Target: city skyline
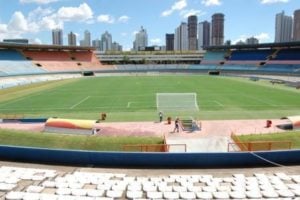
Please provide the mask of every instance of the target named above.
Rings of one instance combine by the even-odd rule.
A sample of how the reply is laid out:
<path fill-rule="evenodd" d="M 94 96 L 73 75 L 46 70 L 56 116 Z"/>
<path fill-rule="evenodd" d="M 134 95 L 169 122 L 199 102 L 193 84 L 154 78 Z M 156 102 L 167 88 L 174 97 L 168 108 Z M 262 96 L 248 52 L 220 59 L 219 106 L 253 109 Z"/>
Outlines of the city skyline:
<path fill-rule="evenodd" d="M 261 43 L 270 42 L 274 42 L 275 34 L 275 18 L 276 14 L 284 10 L 286 15 L 293 16 L 294 11 L 298 9 L 297 0 L 241 0 L 233 2 L 228 0 L 168 0 L 157 2 L 150 0 L 130 0 L 123 4 L 116 0 L 100 0 L 96 1 L 92 0 L 13 0 L 9 4 L 4 2 L 4 0 L 0 0 L 1 5 L 0 24 L 0 40 L 8 38 L 28 38 L 31 43 L 37 43 L 52 44 L 52 29 L 59 28 L 63 28 L 63 34 L 64 44 L 66 44 L 67 38 L 67 34 L 72 31 L 76 34 L 78 42 L 84 38 L 84 31 L 87 30 L 91 32 L 91 40 L 100 39 L 102 34 L 106 31 L 112 34 L 113 40 L 121 44 L 125 50 L 131 49 L 136 33 L 142 25 L 147 31 L 149 39 L 149 46 L 154 45 L 165 45 L 165 33 L 174 33 L 175 28 L 179 26 L 182 22 L 186 22 L 189 15 L 196 14 L 198 18 L 198 22 L 207 21 L 211 22 L 211 16 L 215 13 L 223 13 L 225 17 L 224 41 L 231 40 L 233 44 L 239 41 L 253 36 L 259 39 Z M 247 3 L 247 9 L 245 9 L 245 3 Z"/>

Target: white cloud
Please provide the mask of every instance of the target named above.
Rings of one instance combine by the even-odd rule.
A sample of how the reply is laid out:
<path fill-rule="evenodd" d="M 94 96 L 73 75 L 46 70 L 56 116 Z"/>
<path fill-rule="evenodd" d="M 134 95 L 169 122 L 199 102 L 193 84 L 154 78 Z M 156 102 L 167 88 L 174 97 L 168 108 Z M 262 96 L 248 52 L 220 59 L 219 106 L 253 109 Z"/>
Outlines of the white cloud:
<path fill-rule="evenodd" d="M 177 0 L 171 7 L 171 8 L 162 12 L 161 16 L 165 17 L 170 15 L 175 11 L 179 11 L 183 9 L 187 6 L 187 0 Z"/>
<path fill-rule="evenodd" d="M 35 39 L 31 39 L 30 38 L 29 43 L 34 44 L 42 44 L 42 41 L 38 38 L 33 38 Z"/>
<path fill-rule="evenodd" d="M 127 21 L 131 18 L 128 16 L 124 15 L 118 18 L 119 23 L 120 22 L 123 23 L 129 22 Z"/>
<path fill-rule="evenodd" d="M 0 35 L 2 32 L 2 34 L 7 32 L 7 25 L 5 24 L 0 24 Z"/>
<path fill-rule="evenodd" d="M 267 4 L 282 3 L 287 3 L 290 1 L 288 0 L 260 0 L 260 3 L 263 4 Z"/>
<path fill-rule="evenodd" d="M 256 35 L 252 36 L 246 35 L 242 35 L 240 36 L 231 43 L 236 44 L 237 42 L 241 41 L 245 42 L 247 38 L 254 37 L 258 39 L 260 43 L 263 43 L 270 42 L 271 37 L 269 37 L 271 36 L 267 33 L 261 32 L 263 33 L 260 33 Z"/>
<path fill-rule="evenodd" d="M 134 36 L 140 31 L 136 31 L 136 30 L 132 32 L 132 36 L 133 34 Z"/>
<path fill-rule="evenodd" d="M 20 32 L 24 32 L 28 30 L 28 23 L 23 14 L 21 14 L 23 13 L 18 11 L 14 13 L 9 23 L 8 24 L 8 30 L 10 30 L 10 31 L 19 33 Z"/>
<path fill-rule="evenodd" d="M 126 37 L 128 34 L 126 32 L 122 32 L 121 35 L 122 37 Z M 1 30 L 1 29 L 0 28 L 0 30 Z"/>
<path fill-rule="evenodd" d="M 20 3 L 32 3 L 43 4 L 47 4 L 58 1 L 59 0 L 20 0 Z"/>
<path fill-rule="evenodd" d="M 218 6 L 222 4 L 220 0 L 202 0 L 201 3 L 206 6 L 208 7 L 211 6 Z"/>
<path fill-rule="evenodd" d="M 97 21 L 101 23 L 105 23 L 112 24 L 116 21 L 115 20 L 113 16 L 106 14 L 102 14 L 104 15 L 100 15 L 97 17 Z"/>
<path fill-rule="evenodd" d="M 153 45 L 161 45 L 162 44 L 162 40 L 159 38 L 153 38 L 155 39 L 150 39 L 150 44 Z"/>
<path fill-rule="evenodd" d="M 192 9 L 188 10 L 183 10 L 180 12 L 180 16 L 184 17 L 182 18 L 187 18 L 192 15 L 201 16 L 205 14 L 205 12 L 200 11 L 202 10 L 197 10 Z"/>
<path fill-rule="evenodd" d="M 58 10 L 57 15 L 58 18 L 63 20 L 66 21 L 85 21 L 93 18 L 93 12 L 89 5 L 85 3 L 81 3 L 79 7 L 62 7 Z"/>

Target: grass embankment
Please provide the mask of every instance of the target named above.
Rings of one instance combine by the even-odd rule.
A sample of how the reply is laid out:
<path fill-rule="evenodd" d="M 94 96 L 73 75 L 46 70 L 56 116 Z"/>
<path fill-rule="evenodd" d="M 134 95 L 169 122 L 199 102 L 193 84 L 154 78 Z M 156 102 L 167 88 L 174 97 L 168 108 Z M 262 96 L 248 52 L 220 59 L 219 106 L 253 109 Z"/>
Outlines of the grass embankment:
<path fill-rule="evenodd" d="M 300 131 L 293 131 L 289 132 L 280 133 L 268 134 L 264 134 L 256 135 L 258 134 L 248 135 L 242 135 L 238 136 L 238 137 L 241 142 L 245 142 L 262 141 L 291 141 L 292 143 L 292 149 L 300 149 Z"/>
<path fill-rule="evenodd" d="M 24 146 L 31 147 L 52 148 L 61 149 L 84 150 L 107 151 L 122 151 L 123 145 L 132 144 L 163 144 L 163 138 L 147 137 L 115 137 L 95 136 L 73 135 L 58 134 L 46 133 L 34 133 L 22 131 L 2 130 L 0 128 L 0 145 L 7 145 Z"/>

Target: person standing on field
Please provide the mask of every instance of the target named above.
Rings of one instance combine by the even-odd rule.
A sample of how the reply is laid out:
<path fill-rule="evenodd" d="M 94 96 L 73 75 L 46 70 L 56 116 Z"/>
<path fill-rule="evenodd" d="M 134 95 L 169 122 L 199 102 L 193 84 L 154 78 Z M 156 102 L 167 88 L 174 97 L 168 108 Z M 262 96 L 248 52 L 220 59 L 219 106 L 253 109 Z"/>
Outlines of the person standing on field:
<path fill-rule="evenodd" d="M 159 114 L 159 118 L 160 124 L 163 120 L 163 114 L 160 110 Z"/>

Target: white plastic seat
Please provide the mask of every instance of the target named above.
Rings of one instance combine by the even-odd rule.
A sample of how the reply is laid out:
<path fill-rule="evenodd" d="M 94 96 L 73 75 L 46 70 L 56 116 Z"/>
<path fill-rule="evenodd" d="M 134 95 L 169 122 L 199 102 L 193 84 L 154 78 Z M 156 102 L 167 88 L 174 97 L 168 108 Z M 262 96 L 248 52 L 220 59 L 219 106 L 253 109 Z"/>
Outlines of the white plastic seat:
<path fill-rule="evenodd" d="M 286 189 L 282 190 L 277 190 L 278 195 L 283 198 L 292 198 L 296 195 L 291 191 Z"/>
<path fill-rule="evenodd" d="M 143 192 L 141 191 L 127 191 L 126 193 L 126 197 L 130 199 L 135 199 L 144 197 L 143 196 Z"/>
<path fill-rule="evenodd" d="M 85 189 L 71 189 L 71 195 L 76 196 L 86 196 L 87 194 L 87 190 Z"/>
<path fill-rule="evenodd" d="M 103 197 L 104 193 L 104 190 L 99 190 L 91 189 L 87 189 L 87 196 L 94 197 Z"/>
<path fill-rule="evenodd" d="M 229 196 L 233 199 L 245 199 L 246 197 L 246 195 L 244 191 L 232 191 L 234 192 L 229 192 Z"/>
<path fill-rule="evenodd" d="M 290 189 L 296 190 L 300 190 L 300 185 L 298 184 L 286 184 L 286 186 Z"/>
<path fill-rule="evenodd" d="M 210 192 L 197 192 L 196 194 L 197 198 L 202 199 L 212 199 L 213 197 L 212 193 Z"/>
<path fill-rule="evenodd" d="M 294 196 L 300 197 L 300 190 L 296 190 L 292 189 L 291 191 L 296 195 Z"/>
<path fill-rule="evenodd" d="M 128 185 L 127 188 L 128 191 L 141 191 L 142 189 L 142 185 L 138 183 L 133 183 L 135 184 L 132 183 Z"/>
<path fill-rule="evenodd" d="M 187 188 L 182 186 L 173 186 L 173 191 L 176 192 L 186 192 L 187 190 Z"/>
<path fill-rule="evenodd" d="M 106 196 L 112 198 L 121 198 L 123 195 L 123 191 L 112 190 L 108 190 L 106 193 Z"/>
<path fill-rule="evenodd" d="M 8 200 L 22 200 L 24 195 L 24 193 L 22 192 L 10 192 L 6 194 L 5 199 Z"/>
<path fill-rule="evenodd" d="M 293 179 L 287 175 L 286 174 L 281 172 L 282 173 L 275 173 L 276 177 L 277 176 L 282 180 L 289 181 Z"/>
<path fill-rule="evenodd" d="M 97 189 L 100 190 L 110 190 L 112 186 L 108 184 L 99 184 L 101 185 L 97 185 Z"/>
<path fill-rule="evenodd" d="M 167 192 L 163 192 L 163 198 L 166 199 L 179 199 L 179 193 L 177 192 L 165 191 Z"/>
<path fill-rule="evenodd" d="M 17 186 L 15 185 L 17 184 L 4 183 L 0 183 L 0 191 L 10 191 Z"/>
<path fill-rule="evenodd" d="M 55 188 L 56 187 L 56 183 L 53 181 L 44 181 L 42 184 L 43 187 L 48 188 Z"/>
<path fill-rule="evenodd" d="M 262 197 L 262 195 L 260 191 L 256 190 L 254 191 L 246 191 L 246 194 L 247 198 L 252 199 L 261 199 Z"/>
<path fill-rule="evenodd" d="M 261 194 L 264 196 L 262 197 L 269 198 L 278 198 L 279 197 L 278 193 L 274 190 L 264 190 L 266 191 L 262 191 Z"/>
<path fill-rule="evenodd" d="M 58 198 L 58 196 L 53 194 L 40 194 L 40 200 L 57 200 Z"/>
<path fill-rule="evenodd" d="M 217 192 L 216 187 L 212 186 L 205 186 L 201 188 L 203 189 L 202 190 L 205 192 L 216 192 L 216 190 Z"/>
<path fill-rule="evenodd" d="M 173 187 L 171 186 L 162 185 L 158 186 L 158 191 L 163 192 L 172 192 L 173 191 Z"/>
<path fill-rule="evenodd" d="M 221 191 L 223 192 L 213 192 L 213 197 L 216 199 L 229 199 L 229 195 L 228 192 L 227 192 Z"/>
<path fill-rule="evenodd" d="M 82 189 L 84 185 L 85 184 L 74 182 L 70 182 L 68 185 L 69 188 L 72 189 Z"/>
<path fill-rule="evenodd" d="M 23 198 L 23 200 L 39 200 L 40 198 L 40 194 L 36 193 L 24 193 Z"/>
<path fill-rule="evenodd" d="M 188 186 L 187 189 L 188 191 L 193 192 L 201 192 L 202 190 L 203 189 L 199 186 Z"/>
<path fill-rule="evenodd" d="M 153 192 L 157 191 L 157 186 L 145 184 L 144 186 L 143 184 L 143 191 L 148 192 Z"/>
<path fill-rule="evenodd" d="M 181 199 L 195 199 L 196 197 L 195 193 L 193 192 L 180 192 L 179 194 Z"/>
<path fill-rule="evenodd" d="M 33 185 L 29 186 L 26 190 L 26 192 L 35 193 L 39 193 L 43 191 L 44 189 L 44 187 L 40 186 L 36 186 Z"/>
<path fill-rule="evenodd" d="M 145 193 L 147 194 L 147 196 L 146 194 L 147 198 L 154 199 L 162 199 L 163 197 L 163 193 L 161 192 L 156 192 L 153 191 Z"/>
<path fill-rule="evenodd" d="M 70 195 L 71 193 L 71 189 L 67 188 L 60 188 L 56 189 L 56 192 L 54 192 L 58 195 Z"/>

